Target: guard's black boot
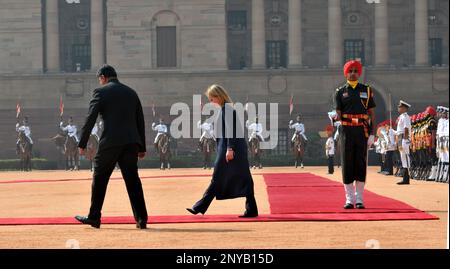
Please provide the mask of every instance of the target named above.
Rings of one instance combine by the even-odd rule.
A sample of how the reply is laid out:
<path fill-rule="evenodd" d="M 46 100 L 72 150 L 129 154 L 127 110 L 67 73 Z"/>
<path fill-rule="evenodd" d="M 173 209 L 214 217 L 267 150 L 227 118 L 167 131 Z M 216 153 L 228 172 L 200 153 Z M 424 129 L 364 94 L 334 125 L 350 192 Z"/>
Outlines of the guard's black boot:
<path fill-rule="evenodd" d="M 397 183 L 399 185 L 406 185 L 410 184 L 410 178 L 409 173 L 407 168 L 402 168 L 403 170 L 403 179 L 402 181 Z"/>

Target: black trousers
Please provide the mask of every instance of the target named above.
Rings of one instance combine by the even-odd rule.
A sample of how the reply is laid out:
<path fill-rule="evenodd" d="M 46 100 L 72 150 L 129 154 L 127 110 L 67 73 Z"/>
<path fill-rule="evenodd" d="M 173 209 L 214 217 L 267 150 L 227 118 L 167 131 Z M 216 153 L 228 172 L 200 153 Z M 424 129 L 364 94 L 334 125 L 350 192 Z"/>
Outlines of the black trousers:
<path fill-rule="evenodd" d="M 328 172 L 329 174 L 333 174 L 334 172 L 334 155 L 329 155 L 328 158 Z"/>
<path fill-rule="evenodd" d="M 384 171 L 392 175 L 393 173 L 393 161 L 394 151 L 386 151 L 386 153 L 384 165 Z"/>
<path fill-rule="evenodd" d="M 342 132 L 340 133 L 341 145 L 341 153 L 342 175 L 344 184 L 350 184 L 355 181 L 366 182 L 367 158 L 367 139 L 365 135 L 363 127 L 359 126 L 342 126 Z"/>
<path fill-rule="evenodd" d="M 138 175 L 138 169 L 137 165 L 138 157 L 138 144 L 128 144 L 130 145 L 120 146 L 99 151 L 95 157 L 94 162 L 94 171 L 92 187 L 91 202 L 90 212 L 88 218 L 95 220 L 99 220 L 101 217 L 101 210 L 103 205 L 108 183 L 111 175 L 117 163 L 119 164 L 126 186 L 132 209 L 136 222 L 147 222 L 148 218 L 143 191 L 140 179 Z"/>
<path fill-rule="evenodd" d="M 384 171 L 385 163 L 383 159 L 383 154 L 379 154 L 380 156 L 380 172 Z"/>
<path fill-rule="evenodd" d="M 205 192 L 202 198 L 197 202 L 195 204 L 192 209 L 203 214 L 205 214 L 211 203 L 215 197 L 215 185 L 214 181 L 212 181 Z M 246 202 L 245 206 L 246 210 L 246 214 L 256 215 L 258 212 L 256 201 L 253 193 L 252 195 L 250 195 L 246 196 Z"/>

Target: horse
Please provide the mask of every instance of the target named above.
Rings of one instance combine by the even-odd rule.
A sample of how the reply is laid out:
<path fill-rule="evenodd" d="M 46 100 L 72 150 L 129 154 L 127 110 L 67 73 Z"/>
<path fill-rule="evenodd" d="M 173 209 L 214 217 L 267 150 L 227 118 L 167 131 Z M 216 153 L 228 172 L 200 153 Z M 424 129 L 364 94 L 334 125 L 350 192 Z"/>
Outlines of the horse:
<path fill-rule="evenodd" d="M 161 164 L 160 168 L 161 170 L 165 170 L 165 165 L 167 165 L 167 168 L 170 169 L 170 158 L 171 154 L 170 149 L 170 140 L 168 135 L 166 134 L 161 134 L 161 135 L 158 142 L 157 147 L 160 158 L 160 164 Z"/>
<path fill-rule="evenodd" d="M 97 152 L 99 144 L 99 142 L 96 136 L 91 134 L 88 141 L 86 150 L 85 157 L 89 160 L 91 165 L 90 170 L 93 171 L 94 165 L 94 158 Z"/>
<path fill-rule="evenodd" d="M 293 144 L 293 153 L 296 161 L 295 162 L 295 168 L 297 168 L 300 162 L 301 168 L 304 168 L 303 162 L 303 158 L 305 149 L 305 141 L 303 137 L 300 133 L 297 133 Z"/>
<path fill-rule="evenodd" d="M 69 137 L 66 133 L 61 131 L 57 135 L 52 138 L 54 141 L 57 148 L 65 157 L 65 169 L 68 170 L 79 170 L 79 157 L 78 144 L 75 139 L 74 137 Z"/>
<path fill-rule="evenodd" d="M 207 138 L 205 137 L 200 144 L 200 149 L 203 154 L 204 158 L 203 169 L 211 169 L 211 155 L 212 153 L 215 149 L 215 142 L 213 138 Z"/>
<path fill-rule="evenodd" d="M 23 131 L 19 131 L 19 141 L 18 146 L 17 153 L 20 159 L 20 165 L 21 171 L 31 171 L 32 169 L 32 165 L 31 161 L 32 155 L 32 145 L 30 141 Z"/>
<path fill-rule="evenodd" d="M 54 142 L 58 151 L 63 155 L 65 154 L 64 143 L 65 145 L 66 136 L 68 136 L 61 131 L 55 136 L 50 139 L 54 141 Z"/>
<path fill-rule="evenodd" d="M 66 139 L 64 147 L 65 148 L 66 166 L 66 170 L 79 170 L 79 156 L 78 143 L 77 143 L 75 138 L 73 137 L 69 137 L 69 135 Z"/>
<path fill-rule="evenodd" d="M 258 138 L 259 137 L 253 136 L 250 140 L 249 144 L 249 148 L 251 155 L 253 163 L 253 167 L 255 170 L 257 166 L 260 169 L 262 169 L 261 156 L 262 152 L 260 148 L 260 142 Z"/>

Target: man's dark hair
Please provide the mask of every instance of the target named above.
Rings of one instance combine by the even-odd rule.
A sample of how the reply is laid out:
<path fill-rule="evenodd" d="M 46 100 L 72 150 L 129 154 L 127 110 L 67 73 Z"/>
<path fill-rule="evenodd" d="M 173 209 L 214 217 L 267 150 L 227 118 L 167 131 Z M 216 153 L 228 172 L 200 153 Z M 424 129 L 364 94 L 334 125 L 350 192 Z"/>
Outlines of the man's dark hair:
<path fill-rule="evenodd" d="M 115 70 L 112 66 L 105 64 L 98 70 L 96 76 L 99 77 L 103 75 L 106 78 L 116 78 L 117 76 L 117 74 Z"/>

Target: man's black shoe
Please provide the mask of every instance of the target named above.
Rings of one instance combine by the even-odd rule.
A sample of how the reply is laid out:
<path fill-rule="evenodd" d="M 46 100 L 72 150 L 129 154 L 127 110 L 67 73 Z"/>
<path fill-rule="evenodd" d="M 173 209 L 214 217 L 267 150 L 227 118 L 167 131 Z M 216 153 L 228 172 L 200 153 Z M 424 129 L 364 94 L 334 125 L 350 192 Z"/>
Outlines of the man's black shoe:
<path fill-rule="evenodd" d="M 197 215 L 198 213 L 202 213 L 194 210 L 195 209 L 190 208 L 186 208 L 187 211 L 194 215 Z"/>
<path fill-rule="evenodd" d="M 349 203 L 347 203 L 346 205 L 345 203 L 344 209 L 354 209 L 354 205 Z"/>
<path fill-rule="evenodd" d="M 94 220 L 87 218 L 89 217 L 79 216 L 75 216 L 75 219 L 83 224 L 88 224 L 95 228 L 100 228 L 101 222 L 100 220 Z"/>
<path fill-rule="evenodd" d="M 147 223 L 145 222 L 137 222 L 136 224 L 136 228 L 141 229 L 147 229 Z"/>
<path fill-rule="evenodd" d="M 361 203 L 357 203 L 356 206 L 357 209 L 365 209 L 365 206 Z"/>
<path fill-rule="evenodd" d="M 239 218 L 254 218 L 258 217 L 258 214 L 257 213 L 253 214 L 244 213 L 244 214 L 239 216 Z"/>

